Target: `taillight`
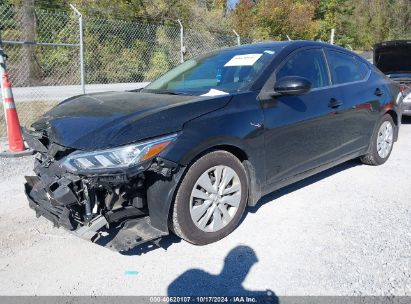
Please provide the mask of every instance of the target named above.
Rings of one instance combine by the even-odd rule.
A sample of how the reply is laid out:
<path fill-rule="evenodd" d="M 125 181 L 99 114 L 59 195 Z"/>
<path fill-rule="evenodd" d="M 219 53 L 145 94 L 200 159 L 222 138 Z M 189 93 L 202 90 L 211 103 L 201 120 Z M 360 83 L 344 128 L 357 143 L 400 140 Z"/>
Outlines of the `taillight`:
<path fill-rule="evenodd" d="M 400 92 L 401 92 L 403 96 L 408 95 L 406 94 L 411 93 L 411 83 L 401 83 L 400 86 Z"/>
<path fill-rule="evenodd" d="M 400 92 L 403 94 L 405 91 L 405 85 L 402 85 L 401 83 L 400 88 Z"/>

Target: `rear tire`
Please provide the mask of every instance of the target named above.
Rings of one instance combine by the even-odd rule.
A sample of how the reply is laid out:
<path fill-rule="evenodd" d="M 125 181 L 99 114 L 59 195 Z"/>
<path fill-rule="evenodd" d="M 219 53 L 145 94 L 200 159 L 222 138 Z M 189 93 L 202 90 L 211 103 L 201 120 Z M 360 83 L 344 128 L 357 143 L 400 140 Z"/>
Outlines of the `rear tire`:
<path fill-rule="evenodd" d="M 385 114 L 381 119 L 375 133 L 371 139 L 371 148 L 370 152 L 360 158 L 364 164 L 377 166 L 382 164 L 386 162 L 391 154 L 394 142 L 395 125 L 392 118 L 389 114 Z"/>
<path fill-rule="evenodd" d="M 220 240 L 229 234 L 235 229 L 239 222 L 246 206 L 248 194 L 248 190 L 246 170 L 238 158 L 228 152 L 219 150 L 208 153 L 196 160 L 188 169 L 177 191 L 171 217 L 171 230 L 178 236 L 191 243 L 198 245 L 205 245 Z"/>

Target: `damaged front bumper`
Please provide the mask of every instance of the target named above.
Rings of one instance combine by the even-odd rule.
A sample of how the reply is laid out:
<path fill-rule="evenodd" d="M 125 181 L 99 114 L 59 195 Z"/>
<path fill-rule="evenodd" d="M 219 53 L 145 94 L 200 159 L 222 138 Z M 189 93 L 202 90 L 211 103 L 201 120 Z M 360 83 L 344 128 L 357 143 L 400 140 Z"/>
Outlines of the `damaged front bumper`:
<path fill-rule="evenodd" d="M 82 175 L 76 175 L 65 170 L 61 164 L 65 157 L 73 151 L 53 143 L 48 143 L 44 136 L 37 133 L 31 133 L 25 130 L 23 135 L 30 147 L 39 153 L 36 158 L 34 171 L 37 176 L 26 176 L 25 192 L 30 206 L 36 213 L 37 217 L 42 216 L 53 222 L 56 227 L 63 227 L 80 237 L 94 242 L 101 237 L 102 232 L 108 232 L 109 241 L 106 246 L 117 251 L 125 251 L 145 242 L 150 241 L 155 242 L 169 233 L 168 228 L 168 215 L 174 191 L 182 172 L 181 168 L 176 164 L 160 158 L 156 158 L 136 168 L 114 174 Z"/>
<path fill-rule="evenodd" d="M 52 222 L 57 227 L 61 226 L 69 230 L 75 230 L 78 223 L 74 220 L 75 214 L 74 210 L 70 210 L 68 207 L 70 201 L 77 202 L 73 192 L 66 186 L 59 187 L 59 191 L 55 194 L 50 195 L 51 191 L 49 185 L 45 185 L 42 181 L 39 176 L 26 176 L 25 193 L 29 202 L 29 206 L 35 211 L 37 217 L 43 216 Z M 66 198 L 59 194 L 64 192 L 66 192 Z M 66 201 L 67 197 L 74 198 L 74 200 L 68 199 Z"/>

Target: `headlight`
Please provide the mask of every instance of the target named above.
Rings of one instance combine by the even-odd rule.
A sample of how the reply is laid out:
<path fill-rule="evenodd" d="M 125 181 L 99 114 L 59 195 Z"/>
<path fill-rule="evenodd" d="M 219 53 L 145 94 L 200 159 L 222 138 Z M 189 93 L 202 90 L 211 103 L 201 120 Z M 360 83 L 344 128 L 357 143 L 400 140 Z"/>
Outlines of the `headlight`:
<path fill-rule="evenodd" d="M 167 136 L 147 141 L 120 147 L 92 152 L 75 152 L 69 155 L 62 164 L 67 169 L 72 172 L 81 171 L 108 169 L 127 168 L 136 165 L 157 155 L 167 147 L 170 143 L 176 139 L 177 134 Z"/>

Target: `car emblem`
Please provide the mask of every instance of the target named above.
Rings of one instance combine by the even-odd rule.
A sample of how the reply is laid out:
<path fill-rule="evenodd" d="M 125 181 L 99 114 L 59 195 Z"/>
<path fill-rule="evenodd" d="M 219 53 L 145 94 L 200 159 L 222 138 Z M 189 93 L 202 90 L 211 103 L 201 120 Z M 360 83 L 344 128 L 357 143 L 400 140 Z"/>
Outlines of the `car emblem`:
<path fill-rule="evenodd" d="M 250 122 L 250 125 L 255 127 L 260 128 L 262 125 L 258 123 L 254 123 Z"/>

